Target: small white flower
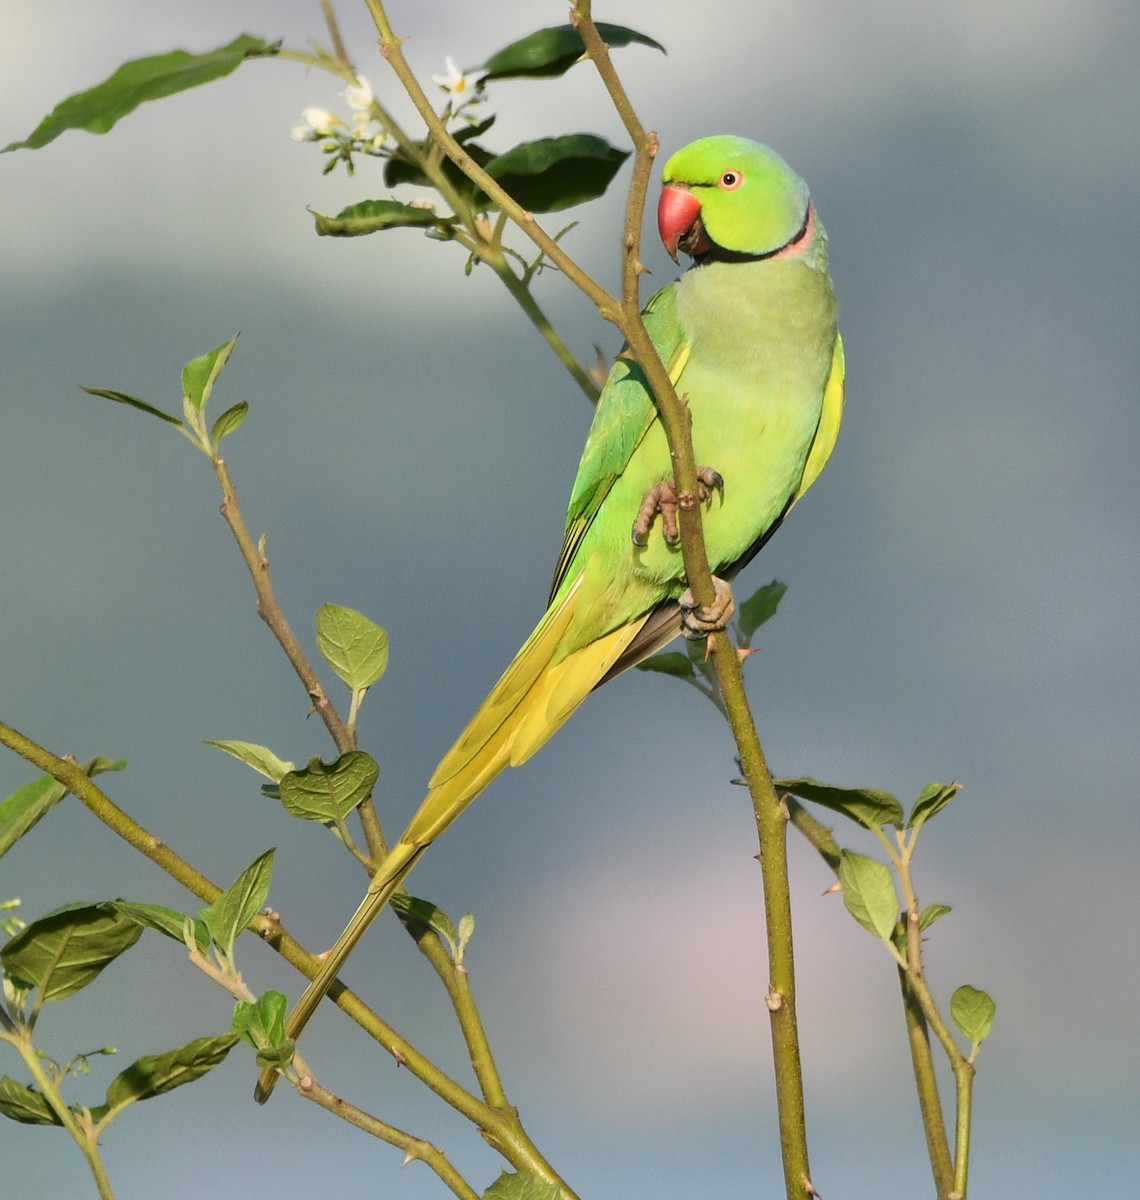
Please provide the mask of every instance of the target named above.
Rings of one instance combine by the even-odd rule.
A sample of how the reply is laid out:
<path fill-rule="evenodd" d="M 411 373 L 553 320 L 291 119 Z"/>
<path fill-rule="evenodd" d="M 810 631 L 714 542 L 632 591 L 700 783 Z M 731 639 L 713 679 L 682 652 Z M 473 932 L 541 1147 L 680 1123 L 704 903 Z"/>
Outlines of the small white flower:
<path fill-rule="evenodd" d="M 466 74 L 459 70 L 454 60 L 449 56 L 445 57 L 446 75 L 432 75 L 434 82 L 448 93 L 453 112 L 457 112 L 467 105 L 481 101 L 483 97 L 481 86 L 485 72 L 473 72 Z"/>
<path fill-rule="evenodd" d="M 344 90 L 343 96 L 349 107 L 354 110 L 370 110 L 374 101 L 374 94 L 368 80 L 360 75 L 357 79 L 357 86 L 351 86 Z"/>
<path fill-rule="evenodd" d="M 334 126 L 342 123 L 336 115 L 323 108 L 307 108 L 302 113 L 302 121 L 311 126 L 318 135 L 326 135 L 332 132 Z"/>

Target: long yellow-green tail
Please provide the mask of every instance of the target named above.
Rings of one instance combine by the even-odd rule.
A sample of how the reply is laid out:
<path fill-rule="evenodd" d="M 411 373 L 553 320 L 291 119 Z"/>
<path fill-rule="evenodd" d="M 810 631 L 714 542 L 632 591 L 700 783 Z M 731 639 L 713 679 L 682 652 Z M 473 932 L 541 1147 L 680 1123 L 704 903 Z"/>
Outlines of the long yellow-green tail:
<path fill-rule="evenodd" d="M 503 768 L 523 764 L 556 732 L 620 658 L 646 621 L 644 616 L 559 659 L 558 649 L 574 617 L 578 586 L 576 582 L 548 612 L 431 777 L 427 796 L 373 879 L 362 902 L 286 1021 L 286 1036 L 297 1039 L 358 941 L 405 879 L 429 844 L 441 834 Z M 276 1085 L 277 1072 L 267 1068 L 260 1076 L 254 1096 L 263 1104 Z"/>

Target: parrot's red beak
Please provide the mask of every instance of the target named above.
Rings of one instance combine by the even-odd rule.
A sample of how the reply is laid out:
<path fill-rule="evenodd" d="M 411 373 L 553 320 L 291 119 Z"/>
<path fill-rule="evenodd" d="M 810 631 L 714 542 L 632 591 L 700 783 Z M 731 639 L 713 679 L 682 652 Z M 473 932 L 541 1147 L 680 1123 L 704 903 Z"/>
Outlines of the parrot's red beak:
<path fill-rule="evenodd" d="M 664 245 L 674 262 L 678 262 L 678 247 L 691 254 L 710 248 L 700 220 L 701 208 L 700 202 L 688 188 L 668 184 L 663 187 L 658 206 L 657 216 L 659 233 Z"/>

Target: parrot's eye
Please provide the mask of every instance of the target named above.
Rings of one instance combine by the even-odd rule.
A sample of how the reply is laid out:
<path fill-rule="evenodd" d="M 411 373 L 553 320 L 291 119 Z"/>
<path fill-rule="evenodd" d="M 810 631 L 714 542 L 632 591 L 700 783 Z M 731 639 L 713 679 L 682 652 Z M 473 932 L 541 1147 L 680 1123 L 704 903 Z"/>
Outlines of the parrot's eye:
<path fill-rule="evenodd" d="M 738 189 L 744 183 L 744 177 L 742 173 L 736 170 L 727 170 L 720 177 L 718 181 L 718 186 L 723 190 L 730 191 Z"/>

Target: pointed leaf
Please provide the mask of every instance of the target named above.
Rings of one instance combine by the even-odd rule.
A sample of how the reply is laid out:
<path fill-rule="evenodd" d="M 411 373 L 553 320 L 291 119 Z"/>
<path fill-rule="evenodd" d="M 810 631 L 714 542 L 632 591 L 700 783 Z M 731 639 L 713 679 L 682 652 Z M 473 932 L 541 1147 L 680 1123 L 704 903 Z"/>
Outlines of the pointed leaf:
<path fill-rule="evenodd" d="M 361 236 L 388 229 L 402 227 L 425 227 L 440 224 L 449 218 L 442 218 L 433 210 L 393 200 L 364 200 L 343 209 L 335 216 L 330 216 L 311 210 L 315 223 L 316 231 L 320 236 L 351 237 Z"/>
<path fill-rule="evenodd" d="M 235 347 L 238 334 L 232 339 L 188 363 L 184 368 L 182 374 L 182 384 L 185 400 L 193 409 L 201 411 L 209 400 L 214 384 L 224 369 Z"/>
<path fill-rule="evenodd" d="M 286 1041 L 284 1025 L 288 1003 L 284 994 L 270 989 L 254 1002 L 240 1001 L 236 1004 L 232 1029 L 258 1051 L 280 1047 Z"/>
<path fill-rule="evenodd" d="M 202 916 L 213 940 L 230 959 L 234 941 L 266 903 L 270 886 L 275 850 L 271 849 L 261 855 L 237 877 L 233 885 L 224 892 L 207 908 L 202 911 Z"/>
<path fill-rule="evenodd" d="M 944 808 L 961 789 L 961 784 L 956 782 L 948 785 L 932 782 L 925 787 L 917 798 L 907 821 L 907 828 L 917 828 Z"/>
<path fill-rule="evenodd" d="M 43 1095 L 34 1089 L 8 1076 L 2 1076 L 0 1080 L 0 1114 L 20 1123 L 50 1125 L 62 1125 L 61 1121 Z"/>
<path fill-rule="evenodd" d="M 388 632 L 354 609 L 325 603 L 316 613 L 316 637 L 319 651 L 346 685 L 353 691 L 369 688 L 380 679 L 388 666 Z"/>
<path fill-rule="evenodd" d="M 129 917 L 143 927 L 155 931 L 184 944 L 185 921 L 192 920 L 195 942 L 200 951 L 204 952 L 209 949 L 210 938 L 205 922 L 164 906 L 121 900 L 113 901 L 114 908 Z"/>
<path fill-rule="evenodd" d="M 952 911 L 951 906 L 945 904 L 937 903 L 928 906 L 920 912 L 918 924 L 920 932 L 924 932 L 938 919 Z"/>
<path fill-rule="evenodd" d="M 115 909 L 112 901 L 90 904 L 72 904 L 59 909 L 33 922 L 0 949 L 0 960 L 6 973 L 22 984 L 38 987 L 42 1001 L 58 1000 L 72 995 L 88 984 L 111 962 L 136 942 L 142 933 L 141 925 Z"/>
<path fill-rule="evenodd" d="M 899 915 L 899 902 L 889 868 L 881 862 L 844 849 L 841 854 L 838 872 L 845 906 L 859 924 L 884 941 L 891 940 Z"/>
<path fill-rule="evenodd" d="M 266 747 L 241 741 L 229 740 L 214 740 L 206 739 L 205 744 L 215 746 L 276 783 L 288 772 L 295 770 L 295 764 L 281 759 Z"/>
<path fill-rule="evenodd" d="M 318 758 L 312 759 L 306 768 L 290 772 L 281 778 L 278 785 L 283 806 L 292 815 L 307 820 L 325 822 L 342 820 L 369 795 L 379 776 L 380 766 L 364 751 L 349 751 L 329 765 Z"/>
<path fill-rule="evenodd" d="M 9 144 L 3 152 L 24 148 L 42 148 L 68 129 L 81 129 L 96 134 L 105 133 L 143 102 L 168 96 L 228 75 L 247 58 L 275 54 L 278 46 L 248 35 L 241 35 L 226 46 L 201 54 L 193 54 L 180 50 L 127 62 L 105 81 L 90 89 L 73 95 L 56 106 L 25 141 Z"/>
<path fill-rule="evenodd" d="M 880 828 L 885 825 L 901 826 L 904 814 L 900 802 L 888 792 L 869 789 L 844 788 L 823 784 L 809 777 L 773 780 L 776 791 L 789 792 L 803 799 L 815 802 L 844 815 L 867 828 Z"/>
<path fill-rule="evenodd" d="M 595 198 L 603 194 L 629 153 L 612 146 L 602 138 L 589 134 L 574 134 L 522 143 L 511 150 L 490 160 L 485 169 L 517 202 L 530 211 L 543 213 L 560 210 Z"/>
<path fill-rule="evenodd" d="M 181 427 L 183 423 L 180 419 L 138 398 L 125 393 L 114 390 L 83 386 L 82 390 L 94 396 L 105 398 L 124 405 L 132 407 L 159 418 L 168 423 Z"/>
<path fill-rule="evenodd" d="M 0 858 L 67 794 L 66 788 L 50 776 L 44 776 L 25 785 L 0 803 Z M 82 770 L 91 778 L 106 772 L 123 770 L 126 765 L 125 760 L 117 762 L 97 756 L 82 765 Z"/>
<path fill-rule="evenodd" d="M 248 402 L 243 400 L 223 412 L 212 425 L 210 436 L 212 441 L 215 445 L 225 437 L 237 430 L 244 421 L 249 411 Z"/>
<path fill-rule="evenodd" d="M 985 992 L 968 985 L 962 985 L 953 992 L 950 1003 L 950 1015 L 956 1026 L 973 1046 L 979 1045 L 990 1035 L 996 1013 L 996 1005 L 990 996 Z"/>
<path fill-rule="evenodd" d="M 747 600 L 740 605 L 737 623 L 745 645 L 750 644 L 752 636 L 758 628 L 772 618 L 776 613 L 779 605 L 787 591 L 788 585 L 778 580 L 774 580 L 759 589 Z"/>
<path fill-rule="evenodd" d="M 657 653 L 635 665 L 641 670 L 660 673 L 681 678 L 693 678 L 694 670 L 692 662 L 686 654 L 675 652 Z"/>
<path fill-rule="evenodd" d="M 105 1100 L 110 1109 L 120 1109 L 131 1103 L 159 1095 L 196 1080 L 221 1063 L 239 1039 L 237 1033 L 228 1033 L 197 1039 L 180 1048 L 162 1054 L 142 1057 L 121 1072 L 108 1086 Z"/>
<path fill-rule="evenodd" d="M 585 47 L 580 33 L 570 24 L 541 29 L 509 45 L 490 57 L 482 66 L 485 79 L 553 77 L 563 74 L 582 57 Z M 626 27 L 606 22 L 596 22 L 596 29 L 611 49 L 637 43 L 665 52 L 664 47 L 652 38 Z"/>

